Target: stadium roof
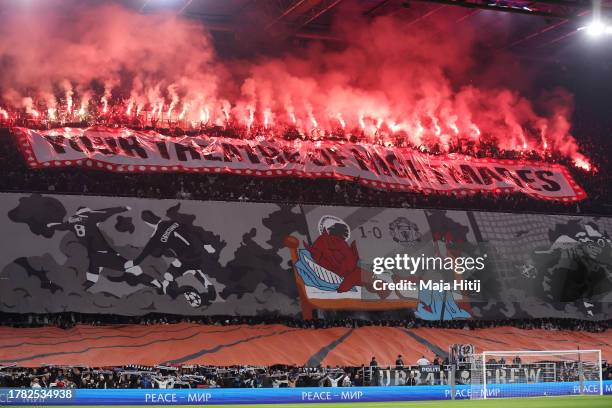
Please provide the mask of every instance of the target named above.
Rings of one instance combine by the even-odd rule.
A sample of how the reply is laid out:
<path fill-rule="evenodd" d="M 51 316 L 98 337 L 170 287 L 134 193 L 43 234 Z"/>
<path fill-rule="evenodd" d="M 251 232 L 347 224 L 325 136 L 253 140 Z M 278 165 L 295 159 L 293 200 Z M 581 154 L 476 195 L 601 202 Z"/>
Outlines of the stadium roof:
<path fill-rule="evenodd" d="M 341 0 L 226 0 L 222 1 L 204 0 L 124 0 L 126 4 L 144 13 L 162 10 L 169 10 L 181 15 L 201 20 L 218 39 L 227 36 L 238 37 L 246 32 L 251 36 L 280 35 L 293 38 L 338 41 L 330 31 L 332 20 L 341 19 L 349 6 L 352 12 L 357 12 L 369 17 L 390 14 L 403 18 L 417 29 L 419 25 L 444 14 L 453 18 L 456 24 L 472 24 L 490 47 L 497 49 L 510 49 L 517 51 L 536 48 L 541 52 L 562 51 L 576 42 L 578 29 L 587 25 L 592 18 L 592 2 L 588 0 L 546 0 L 534 1 L 512 0 Z M 612 18 L 612 0 L 601 0 L 602 14 Z"/>

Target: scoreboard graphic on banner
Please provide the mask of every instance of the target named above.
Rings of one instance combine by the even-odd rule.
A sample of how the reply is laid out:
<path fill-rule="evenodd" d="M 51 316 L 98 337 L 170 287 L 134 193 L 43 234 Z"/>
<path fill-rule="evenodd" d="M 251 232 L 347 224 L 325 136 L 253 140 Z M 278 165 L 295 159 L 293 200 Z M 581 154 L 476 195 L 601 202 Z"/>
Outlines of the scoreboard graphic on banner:
<path fill-rule="evenodd" d="M 24 194 L 0 194 L 0 227 L 7 238 L 0 249 L 0 311 L 15 313 L 77 311 L 87 313 L 142 315 L 153 312 L 192 315 L 254 315 L 271 312 L 308 318 L 318 312 L 344 311 L 406 313 L 428 320 L 562 317 L 606 319 L 612 311 L 609 298 L 612 287 L 612 244 L 608 233 L 612 230 L 612 218 L 599 217 L 389 208 L 334 207 L 184 200 L 162 200 L 110 197 Z M 397 261 L 411 261 L 407 268 L 398 268 Z"/>

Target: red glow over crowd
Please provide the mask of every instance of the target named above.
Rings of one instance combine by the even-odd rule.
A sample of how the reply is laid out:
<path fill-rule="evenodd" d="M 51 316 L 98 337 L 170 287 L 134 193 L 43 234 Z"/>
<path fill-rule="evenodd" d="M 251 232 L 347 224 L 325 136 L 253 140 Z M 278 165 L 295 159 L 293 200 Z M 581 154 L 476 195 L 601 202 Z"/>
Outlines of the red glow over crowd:
<path fill-rule="evenodd" d="M 0 22 L 0 57 L 5 62 L 0 71 L 0 121 L 38 126 L 64 126 L 71 123 L 108 124 L 160 128 L 200 129 L 204 127 L 237 130 L 243 137 L 290 133 L 309 140 L 343 136 L 364 143 L 410 146 L 431 152 L 465 151 L 467 145 L 485 145 L 501 150 L 546 157 L 557 155 L 588 171 L 594 169 L 571 133 L 572 97 L 565 89 L 552 89 L 528 96 L 506 85 L 508 75 L 529 76 L 524 70 L 511 74 L 507 59 L 477 60 L 477 37 L 469 25 L 458 26 L 441 16 L 416 32 L 393 15 L 365 21 L 347 16 L 333 25 L 334 34 L 346 41 L 341 48 L 328 48 L 319 44 L 291 49 L 277 56 L 263 56 L 246 60 L 221 59 L 207 30 L 195 20 L 162 14 L 143 14 L 115 5 L 73 7 L 62 11 L 42 5 L 25 13 L 18 10 Z M 487 73 L 473 74 L 474 66 Z"/>
<path fill-rule="evenodd" d="M 263 111 L 263 117 L 259 117 L 253 109 L 247 117 L 234 116 L 235 112 L 222 110 L 222 115 L 213 116 L 208 108 L 193 113 L 188 102 L 184 102 L 180 110 L 175 108 L 177 104 L 137 105 L 131 100 L 120 103 L 111 103 L 103 96 L 97 106 L 81 100 L 79 109 L 75 108 L 71 94 L 53 108 L 46 108 L 37 104 L 25 109 L 9 111 L 0 107 L 0 126 L 22 126 L 36 128 L 95 125 L 176 130 L 209 133 L 237 138 L 280 137 L 307 140 L 319 140 L 348 141 L 366 144 L 377 144 L 389 147 L 412 147 L 423 152 L 438 154 L 458 152 L 475 156 L 499 156 L 489 149 L 503 144 L 497 142 L 503 135 L 482 134 L 477 125 L 471 123 L 468 129 L 462 129 L 455 123 L 444 123 L 439 119 L 417 120 L 415 127 L 403 122 L 390 121 L 365 115 L 359 117 L 357 123 L 348 123 L 340 113 L 331 118 L 319 120 L 311 113 L 307 120 L 298 120 L 294 111 L 283 120 L 274 117 L 270 111 Z M 545 139 L 540 143 L 528 142 L 526 137 L 523 143 L 507 150 L 525 158 L 550 161 L 556 152 L 549 148 Z M 586 171 L 596 171 L 587 158 L 578 152 L 572 160 L 573 165 Z"/>

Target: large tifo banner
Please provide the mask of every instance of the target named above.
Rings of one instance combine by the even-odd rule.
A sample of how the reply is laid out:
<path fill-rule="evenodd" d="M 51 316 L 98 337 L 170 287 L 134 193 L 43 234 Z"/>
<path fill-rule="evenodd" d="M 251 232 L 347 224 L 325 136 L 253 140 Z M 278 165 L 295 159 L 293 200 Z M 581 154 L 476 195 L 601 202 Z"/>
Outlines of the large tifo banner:
<path fill-rule="evenodd" d="M 459 155 L 434 156 L 405 148 L 388 148 L 377 145 L 360 145 L 346 142 L 266 140 L 260 137 L 250 140 L 201 136 L 193 137 L 168 137 L 152 131 L 141 131 L 97 127 L 88 129 L 66 128 L 43 131 L 18 128 L 13 129 L 27 163 L 33 168 L 80 166 L 119 172 L 217 172 L 266 177 L 293 176 L 316 178 L 331 178 L 357 180 L 364 185 L 377 188 L 465 194 L 472 192 L 497 192 L 518 191 L 538 199 L 565 201 L 577 201 L 586 198 L 586 193 L 572 178 L 566 168 L 562 165 L 509 160 L 477 159 Z"/>
<path fill-rule="evenodd" d="M 202 389 L 71 389 L 0 389 L 0 404 L 5 405 L 176 405 L 266 404 L 325 403 L 339 403 L 443 400 L 458 399 L 470 399 L 473 393 L 481 394 L 477 398 L 535 397 L 573 395 L 612 395 L 612 381 L 588 381 L 583 383 L 571 382 L 513 384 L 494 384 L 480 389 L 467 385 L 459 385 L 452 389 L 449 385 L 421 386 L 303 388 L 244 388 Z"/>
<path fill-rule="evenodd" d="M 597 217 L 388 208 L 333 207 L 185 200 L 161 200 L 114 197 L 46 195 L 4 193 L 0 195 L 0 226 L 4 239 L 0 248 L 0 311 L 17 313 L 73 311 L 87 313 L 142 315 L 155 312 L 191 315 L 254 315 L 271 313 L 308 318 L 318 313 L 354 312 L 362 315 L 383 310 L 386 317 L 411 315 L 428 320 L 562 317 L 588 319 L 609 319 L 612 314 L 612 240 L 612 218 Z"/>

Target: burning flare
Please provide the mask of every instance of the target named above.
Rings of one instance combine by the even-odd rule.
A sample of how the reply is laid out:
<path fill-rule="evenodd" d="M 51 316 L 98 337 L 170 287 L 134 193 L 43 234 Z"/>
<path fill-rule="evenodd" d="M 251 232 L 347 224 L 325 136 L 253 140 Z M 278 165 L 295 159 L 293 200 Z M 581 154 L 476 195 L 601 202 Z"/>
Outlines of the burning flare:
<path fill-rule="evenodd" d="M 62 122 L 81 120 L 108 122 L 114 120 L 137 120 L 146 126 L 163 119 L 164 125 L 203 123 L 208 125 L 235 126 L 281 134 L 285 128 L 295 129 L 305 138 L 321 139 L 341 128 L 343 133 L 368 143 L 395 144 L 421 149 L 449 151 L 465 141 L 492 144 L 498 149 L 519 151 L 534 150 L 542 156 L 558 153 L 572 159 L 576 166 L 588 170 L 593 168 L 570 133 L 571 97 L 564 91 L 552 91 L 540 100 L 530 101 L 511 89 L 495 78 L 486 78 L 487 87 L 472 84 L 461 75 L 474 63 L 470 59 L 477 41 L 467 24 L 458 26 L 442 15 L 415 31 L 399 18 L 386 16 L 367 21 L 341 20 L 334 29 L 337 36 L 345 38 L 345 47 L 331 50 L 319 45 L 302 50 L 298 53 L 225 65 L 217 59 L 208 32 L 195 21 L 162 14 L 144 15 L 113 4 L 59 9 L 51 2 L 40 2 L 36 7 L 10 8 L 0 17 L 0 59 L 7 62 L 0 69 L 0 118 L 26 114 L 41 121 Z M 483 72 L 495 72 L 495 66 L 485 66 Z"/>

